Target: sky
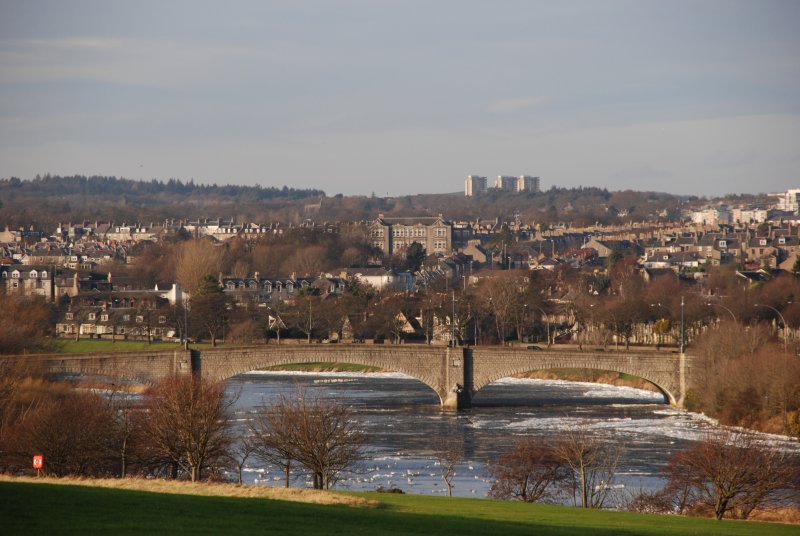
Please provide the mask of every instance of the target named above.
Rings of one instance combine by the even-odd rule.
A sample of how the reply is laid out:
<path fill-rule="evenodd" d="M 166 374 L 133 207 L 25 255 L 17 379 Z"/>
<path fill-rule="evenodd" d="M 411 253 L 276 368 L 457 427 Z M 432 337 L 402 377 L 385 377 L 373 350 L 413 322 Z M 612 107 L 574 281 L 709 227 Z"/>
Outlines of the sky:
<path fill-rule="evenodd" d="M 781 191 L 800 185 L 800 2 L 762 0 L 448 1 L 384 0 L 266 1 L 0 1 L 0 177 L 32 178 L 37 174 L 113 175 L 136 179 L 177 179 L 206 183 L 319 188 L 329 194 L 390 196 L 463 191 L 466 175 L 539 175 L 543 188 L 588 186 L 706 196 Z"/>

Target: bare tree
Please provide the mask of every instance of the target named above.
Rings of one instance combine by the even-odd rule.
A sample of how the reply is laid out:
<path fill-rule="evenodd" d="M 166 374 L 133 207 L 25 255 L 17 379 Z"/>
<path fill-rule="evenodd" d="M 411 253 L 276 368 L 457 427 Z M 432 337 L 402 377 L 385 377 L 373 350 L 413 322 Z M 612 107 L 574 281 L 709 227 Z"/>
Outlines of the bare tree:
<path fill-rule="evenodd" d="M 74 475 L 85 476 L 105 476 L 116 473 L 113 469 L 115 453 L 114 416 L 109 402 L 94 394 L 76 394 L 72 393 L 62 398 L 51 398 L 34 409 L 19 426 L 10 443 L 17 458 L 26 462 L 20 467 L 27 467 L 32 453 L 44 454 L 46 463 L 45 468 L 46 473 L 56 476 Z"/>
<path fill-rule="evenodd" d="M 771 449 L 759 443 L 753 435 L 743 432 L 722 431 L 709 435 L 696 445 L 674 456 L 669 463 L 667 473 L 670 488 L 684 490 L 684 505 L 700 504 L 710 507 L 718 520 L 729 513 L 734 517 L 745 519 L 757 508 L 767 508 L 781 504 L 798 493 L 799 464 L 797 459 L 782 451 Z"/>
<path fill-rule="evenodd" d="M 232 442 L 230 433 L 228 412 L 234 401 L 226 396 L 224 383 L 207 381 L 193 376 L 173 376 L 157 384 L 150 392 L 145 405 L 146 415 L 143 432 L 146 439 L 154 449 L 167 457 L 189 474 L 192 482 L 200 480 L 202 469 L 225 456 Z"/>
<path fill-rule="evenodd" d="M 563 482 L 566 489 L 572 493 L 576 505 L 580 499 L 580 505 L 584 508 L 602 508 L 611 496 L 614 489 L 614 479 L 622 450 L 619 444 L 591 433 L 585 423 L 565 431 L 553 444 L 553 454 L 570 472 L 569 478 Z"/>
<path fill-rule="evenodd" d="M 490 497 L 504 499 L 513 499 L 531 503 L 547 501 L 553 498 L 557 493 L 557 488 L 567 476 L 564 466 L 555 455 L 552 449 L 531 438 L 520 438 L 515 443 L 512 449 L 503 455 L 489 466 L 490 474 L 494 480 L 489 493 Z"/>
<path fill-rule="evenodd" d="M 290 399 L 284 395 L 280 395 L 276 401 L 262 413 L 257 416 L 251 425 L 251 439 L 255 455 L 265 462 L 276 465 L 283 470 L 285 487 L 289 487 L 292 463 L 296 458 L 296 417 L 299 410 L 295 401 Z"/>
<path fill-rule="evenodd" d="M 282 467 L 285 475 L 285 484 L 288 488 L 292 464 L 295 460 L 312 474 L 315 489 L 330 489 L 336 482 L 341 472 L 357 464 L 363 457 L 364 434 L 359 428 L 352 409 L 341 403 L 307 395 L 303 390 L 298 390 L 297 396 L 293 399 L 283 396 L 264 413 L 257 418 L 253 425 L 253 435 L 257 455 L 264 460 Z"/>
<path fill-rule="evenodd" d="M 206 240 L 193 240 L 182 243 L 177 252 L 175 274 L 177 280 L 186 291 L 193 294 L 201 284 L 203 277 L 207 275 L 216 276 L 222 268 L 223 254 L 223 249 L 215 246 Z"/>
<path fill-rule="evenodd" d="M 463 460 L 464 454 L 462 441 L 458 438 L 452 437 L 440 437 L 434 441 L 435 447 L 434 454 L 439 470 L 448 492 L 448 496 L 452 496 L 453 480 L 455 476 L 455 470 L 457 465 Z"/>
<path fill-rule="evenodd" d="M 298 461 L 312 473 L 315 489 L 328 489 L 336 483 L 341 472 L 353 466 L 363 458 L 363 446 L 367 436 L 359 429 L 353 410 L 347 405 L 331 400 L 327 400 L 315 397 L 308 397 L 301 393 L 297 405 L 299 412 L 296 422 L 296 456 Z"/>
<path fill-rule="evenodd" d="M 245 435 L 243 435 L 228 449 L 227 458 L 235 467 L 237 474 L 237 483 L 241 486 L 243 483 L 243 470 L 247 461 L 256 450 L 256 446 L 253 438 Z"/>

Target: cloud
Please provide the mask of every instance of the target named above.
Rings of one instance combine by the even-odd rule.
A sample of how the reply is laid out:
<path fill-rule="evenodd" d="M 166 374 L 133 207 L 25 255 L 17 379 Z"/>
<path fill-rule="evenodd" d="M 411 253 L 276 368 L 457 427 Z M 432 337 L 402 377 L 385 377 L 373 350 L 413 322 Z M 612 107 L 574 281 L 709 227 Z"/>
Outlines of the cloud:
<path fill-rule="evenodd" d="M 494 113 L 510 113 L 517 112 L 542 105 L 548 101 L 547 97 L 537 96 L 530 96 L 521 98 L 497 100 L 490 103 L 488 107 L 488 111 Z"/>

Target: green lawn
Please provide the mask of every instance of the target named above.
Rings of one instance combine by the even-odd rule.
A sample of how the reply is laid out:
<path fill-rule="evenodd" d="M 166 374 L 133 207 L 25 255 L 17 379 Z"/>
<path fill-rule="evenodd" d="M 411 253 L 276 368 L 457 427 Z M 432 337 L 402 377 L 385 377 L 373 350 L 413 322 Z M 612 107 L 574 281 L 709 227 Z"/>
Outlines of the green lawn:
<path fill-rule="evenodd" d="M 135 341 L 117 340 L 115 343 L 110 340 L 89 340 L 83 339 L 78 341 L 70 340 L 62 340 L 57 342 L 58 352 L 72 353 L 113 352 L 119 352 L 141 350 L 172 350 L 181 348 L 180 343 L 164 342 L 154 342 L 148 345 L 147 341 Z M 192 344 L 191 347 L 206 346 L 202 344 L 200 345 Z"/>
<path fill-rule="evenodd" d="M 302 371 L 325 372 L 333 371 L 338 372 L 377 372 L 381 370 L 380 368 L 371 366 L 347 363 L 312 362 L 310 363 L 284 364 L 268 368 L 265 370 L 286 371 Z"/>
<path fill-rule="evenodd" d="M 443 534 L 458 536 L 481 535 L 681 535 L 799 535 L 800 526 L 686 518 L 584 510 L 477 499 L 458 499 L 405 495 L 360 494 L 381 502 L 378 508 L 326 506 L 263 499 L 174 495 L 78 486 L 0 482 L 0 533 L 7 535 L 93 534 L 260 534 L 367 535 L 372 536 L 414 534 L 422 535 Z"/>

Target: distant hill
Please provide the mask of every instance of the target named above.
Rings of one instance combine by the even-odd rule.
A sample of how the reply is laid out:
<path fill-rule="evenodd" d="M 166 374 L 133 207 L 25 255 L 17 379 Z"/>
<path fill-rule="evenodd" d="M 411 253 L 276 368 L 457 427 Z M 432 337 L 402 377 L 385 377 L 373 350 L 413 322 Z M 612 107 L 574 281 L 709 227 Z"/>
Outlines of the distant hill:
<path fill-rule="evenodd" d="M 442 215 L 453 220 L 473 220 L 516 219 L 530 223 L 612 224 L 633 221 L 678 219 L 682 208 L 705 205 L 710 200 L 656 192 L 614 191 L 595 187 L 553 188 L 539 193 L 512 193 L 493 191 L 474 197 L 465 197 L 461 192 L 390 197 L 327 195 L 323 190 L 231 185 L 206 185 L 172 179 L 143 181 L 101 176 L 65 176 L 43 175 L 27 181 L 16 178 L 0 179 L 0 224 L 15 227 L 34 224 L 47 227 L 62 221 L 97 220 L 123 222 L 144 222 L 191 218 L 234 218 L 240 222 L 268 222 L 299 223 L 305 220 L 321 222 L 372 220 L 382 213 L 388 216 Z M 765 201 L 765 196 L 732 195 L 713 201 L 743 204 Z"/>

